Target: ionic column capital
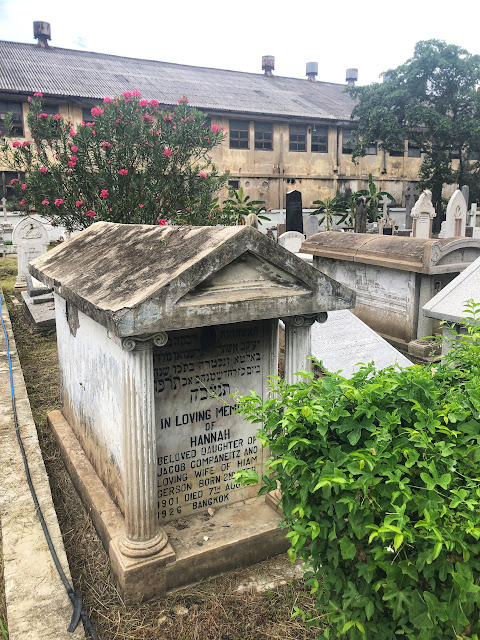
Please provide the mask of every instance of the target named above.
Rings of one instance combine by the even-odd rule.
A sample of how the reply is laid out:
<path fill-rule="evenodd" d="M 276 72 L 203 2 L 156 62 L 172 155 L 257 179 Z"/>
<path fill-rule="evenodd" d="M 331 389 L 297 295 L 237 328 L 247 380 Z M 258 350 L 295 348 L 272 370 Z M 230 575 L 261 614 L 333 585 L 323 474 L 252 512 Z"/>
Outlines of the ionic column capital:
<path fill-rule="evenodd" d="M 123 338 L 121 340 L 121 346 L 124 351 L 138 351 L 150 349 L 154 346 L 161 347 L 167 343 L 168 339 L 168 334 L 165 332 L 158 332 L 154 334 L 145 336 L 135 336 Z"/>
<path fill-rule="evenodd" d="M 327 321 L 328 315 L 326 312 L 317 313 L 300 315 L 291 316 L 283 318 L 282 319 L 285 324 L 292 327 L 312 326 L 316 322 L 323 323 Z"/>

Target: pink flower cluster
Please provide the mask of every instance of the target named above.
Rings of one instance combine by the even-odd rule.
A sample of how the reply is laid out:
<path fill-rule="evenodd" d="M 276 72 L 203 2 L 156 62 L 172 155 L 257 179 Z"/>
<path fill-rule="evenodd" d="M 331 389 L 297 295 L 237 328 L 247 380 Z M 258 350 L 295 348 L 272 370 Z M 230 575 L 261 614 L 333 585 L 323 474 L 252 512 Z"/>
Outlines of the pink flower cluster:
<path fill-rule="evenodd" d="M 50 202 L 46 199 L 45 199 L 41 202 L 43 203 L 41 204 L 46 206 L 50 204 Z"/>
<path fill-rule="evenodd" d="M 159 219 L 158 221 L 158 225 L 163 226 L 167 225 L 166 224 L 166 220 L 164 219 Z"/>
<path fill-rule="evenodd" d="M 39 92 L 35 93 L 34 92 L 34 97 L 43 97 L 43 94 Z"/>
<path fill-rule="evenodd" d="M 58 207 L 64 204 L 64 200 L 60 198 L 58 198 L 54 201 L 54 205 Z"/>
<path fill-rule="evenodd" d="M 143 99 L 139 101 L 138 104 L 141 107 L 146 107 L 150 104 L 149 103 L 147 100 Z"/>
<path fill-rule="evenodd" d="M 150 105 L 154 107 L 158 107 L 159 106 L 159 102 L 155 99 L 151 99 L 153 100 L 150 100 Z"/>
<path fill-rule="evenodd" d="M 71 149 L 72 153 L 74 153 L 78 152 L 79 149 L 78 148 L 76 145 L 71 145 Z"/>
<path fill-rule="evenodd" d="M 45 113 L 41 113 L 38 115 L 38 119 L 43 119 L 48 120 L 49 115 Z"/>
<path fill-rule="evenodd" d="M 109 143 L 105 141 L 102 141 L 100 145 L 102 149 L 110 148 L 111 150 L 112 146 L 110 143 Z"/>
<path fill-rule="evenodd" d="M 89 210 L 86 214 L 86 216 L 93 218 L 96 214 L 96 212 L 92 210 Z"/>
<path fill-rule="evenodd" d="M 219 131 L 219 127 L 218 125 L 214 125 L 211 127 L 211 131 L 215 133 Z"/>
<path fill-rule="evenodd" d="M 21 146 L 21 143 L 19 141 L 15 141 L 12 143 L 12 147 L 16 148 L 17 147 Z"/>
<path fill-rule="evenodd" d="M 137 91 L 129 92 L 127 91 L 122 94 L 125 98 L 137 97 L 141 97 L 141 93 Z"/>
<path fill-rule="evenodd" d="M 183 103 L 181 102 L 188 103 L 188 99 L 184 96 L 183 98 L 178 100 L 178 104 L 179 104 Z"/>
<path fill-rule="evenodd" d="M 77 200 L 76 202 L 76 206 L 77 208 L 83 205 L 83 201 L 81 200 Z"/>
<path fill-rule="evenodd" d="M 109 195 L 109 194 L 108 190 L 104 189 L 103 189 L 100 194 L 100 197 L 106 199 Z"/>
<path fill-rule="evenodd" d="M 206 174 L 204 173 L 199 173 L 199 177 L 206 178 L 207 178 Z"/>
<path fill-rule="evenodd" d="M 113 99 L 112 98 L 107 96 L 107 97 L 104 98 L 103 102 L 106 103 L 112 103 L 113 101 Z"/>
<path fill-rule="evenodd" d="M 126 169 L 122 169 L 118 171 L 119 175 L 126 175 L 128 174 L 128 170 Z"/>
<path fill-rule="evenodd" d="M 60 114 L 55 114 L 54 116 L 53 114 L 53 119 L 58 120 L 62 119 L 61 118 Z"/>
<path fill-rule="evenodd" d="M 10 182 L 11 185 L 13 185 L 17 182 L 19 182 L 19 179 L 17 178 L 13 179 Z"/>
<path fill-rule="evenodd" d="M 22 185 L 21 183 L 21 189 L 23 190 L 27 189 L 27 184 L 23 183 Z"/>
<path fill-rule="evenodd" d="M 39 168 L 39 171 L 42 173 L 46 173 L 47 171 L 47 169 L 43 167 Z"/>
<path fill-rule="evenodd" d="M 166 146 L 164 149 L 163 155 L 167 156 L 167 157 L 171 156 L 172 152 L 173 151 L 169 150 Z"/>
<path fill-rule="evenodd" d="M 97 117 L 105 112 L 104 111 L 102 108 L 97 107 L 93 107 L 91 110 L 91 115 L 95 117 Z"/>

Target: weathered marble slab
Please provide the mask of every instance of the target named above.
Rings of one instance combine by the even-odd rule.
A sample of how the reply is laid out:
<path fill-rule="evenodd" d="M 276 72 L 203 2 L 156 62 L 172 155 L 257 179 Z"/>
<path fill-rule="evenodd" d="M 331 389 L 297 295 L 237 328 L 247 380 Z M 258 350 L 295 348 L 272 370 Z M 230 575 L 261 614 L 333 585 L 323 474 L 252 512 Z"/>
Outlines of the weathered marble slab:
<path fill-rule="evenodd" d="M 397 364 L 404 367 L 412 364 L 407 358 L 352 313 L 347 310 L 329 312 L 327 321 L 322 324 L 315 323 L 312 327 L 312 355 L 324 364 L 325 368 L 333 372 L 341 371 L 341 375 L 349 379 L 360 367 L 359 363 L 368 363 L 373 361 L 378 369 Z"/>
<path fill-rule="evenodd" d="M 242 469 L 254 469 L 261 474 L 262 454 L 260 443 L 255 442 L 255 434 L 258 426 L 245 421 L 241 415 L 235 414 L 236 402 L 230 395 L 236 392 L 247 395 L 252 388 L 261 396 L 269 360 L 267 349 L 266 324 L 262 321 L 171 332 L 166 346 L 154 349 L 155 410 L 157 434 L 158 480 L 158 505 L 161 522 L 254 497 L 258 491 L 258 485 L 243 487 L 233 482 L 233 474 Z"/>

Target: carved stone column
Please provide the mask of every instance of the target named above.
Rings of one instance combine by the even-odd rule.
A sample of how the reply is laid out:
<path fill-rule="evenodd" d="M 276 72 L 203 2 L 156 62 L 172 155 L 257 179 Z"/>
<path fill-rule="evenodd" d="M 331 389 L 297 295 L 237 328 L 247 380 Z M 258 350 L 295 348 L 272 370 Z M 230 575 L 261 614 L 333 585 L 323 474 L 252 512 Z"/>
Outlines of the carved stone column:
<path fill-rule="evenodd" d="M 125 536 L 119 545 L 122 553 L 129 557 L 147 557 L 159 552 L 165 547 L 168 541 L 166 533 L 160 529 L 158 517 L 156 476 L 157 472 L 154 387 L 153 374 L 153 346 L 163 346 L 168 340 L 167 333 L 161 332 L 144 339 L 138 337 L 121 339 L 122 348 L 126 351 L 123 370 L 123 396 L 124 400 L 123 421 L 123 431 L 125 474 L 124 496 L 125 512 Z"/>
<path fill-rule="evenodd" d="M 292 384 L 299 378 L 293 374 L 305 370 L 310 371 L 311 367 L 311 363 L 308 359 L 311 354 L 311 327 L 315 321 L 324 323 L 327 319 L 327 313 L 324 312 L 315 314 L 300 315 L 283 318 L 285 325 L 285 378 L 288 384 Z"/>

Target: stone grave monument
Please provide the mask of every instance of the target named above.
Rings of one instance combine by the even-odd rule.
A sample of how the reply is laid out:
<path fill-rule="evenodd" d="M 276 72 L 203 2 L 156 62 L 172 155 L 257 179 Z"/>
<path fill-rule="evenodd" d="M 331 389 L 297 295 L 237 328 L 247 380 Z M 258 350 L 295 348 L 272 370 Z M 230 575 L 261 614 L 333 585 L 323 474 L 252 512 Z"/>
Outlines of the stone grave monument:
<path fill-rule="evenodd" d="M 451 329 L 452 325 L 457 332 L 462 333 L 466 333 L 465 329 L 459 324 L 465 317 L 465 302 L 472 299 L 476 302 L 480 301 L 480 258 L 477 258 L 460 274 L 423 306 L 423 314 L 428 317 L 440 322 L 445 322 L 449 324 L 441 326 L 444 340 L 442 344 L 442 353 L 444 354 L 448 351 L 450 342 L 452 338 Z"/>
<path fill-rule="evenodd" d="M 18 273 L 15 285 L 15 288 L 25 288 L 29 262 L 42 254 L 46 253 L 49 242 L 47 233 L 43 225 L 33 217 L 27 216 L 20 221 L 15 227 L 12 237 L 12 243 L 17 246 L 18 266 Z"/>
<path fill-rule="evenodd" d="M 397 348 L 408 351 L 411 343 L 432 335 L 438 331 L 438 323 L 422 314 L 419 310 L 439 291 L 451 281 L 480 255 L 480 240 L 472 238 L 447 238 L 443 239 L 375 236 L 368 234 L 341 234 L 334 232 L 323 232 L 309 238 L 302 244 L 301 253 L 308 253 L 314 256 L 314 266 L 323 273 L 353 289 L 356 293 L 356 304 L 353 313 Z"/>
<path fill-rule="evenodd" d="M 452 238 L 453 237 L 465 237 L 467 206 L 464 196 L 461 191 L 457 189 L 451 197 L 447 206 L 445 225 L 443 228 L 442 233 L 440 237 Z"/>
<path fill-rule="evenodd" d="M 319 232 L 319 223 L 317 215 L 310 215 L 306 217 L 304 225 L 304 231 L 307 238 Z"/>
<path fill-rule="evenodd" d="M 389 217 L 389 212 L 388 208 L 389 200 L 387 197 L 384 197 L 381 202 L 383 209 L 383 213 L 382 217 L 379 222 L 379 235 L 394 235 L 395 221 Z"/>
<path fill-rule="evenodd" d="M 294 231 L 288 231 L 279 236 L 278 241 L 279 245 L 294 253 L 298 253 L 302 244 L 305 240 L 305 236 L 301 233 Z"/>
<path fill-rule="evenodd" d="M 365 196 L 360 196 L 356 201 L 355 217 L 354 222 L 354 229 L 355 233 L 367 233 L 367 217 L 368 212 L 367 201 Z"/>
<path fill-rule="evenodd" d="M 477 203 L 472 203 L 470 211 L 470 224 L 472 228 L 472 237 L 478 239 L 480 238 L 480 226 L 477 219 L 480 215 L 480 211 L 477 208 Z"/>
<path fill-rule="evenodd" d="M 107 551 L 115 578 L 127 603 L 143 599 L 239 566 L 253 563 L 287 549 L 283 533 L 276 528 L 280 517 L 264 497 L 257 497 L 258 485 L 244 487 L 233 480 L 236 470 L 261 468 L 266 454 L 255 437 L 257 427 L 236 414 L 237 394 L 247 394 L 252 390 L 265 399 L 268 393 L 267 377 L 278 372 L 278 319 L 286 324 L 285 371 L 288 378 L 310 366 L 311 328 L 317 319 L 324 321 L 327 311 L 354 307 L 355 297 L 351 290 L 327 277 L 250 226 L 224 227 L 160 227 L 99 222 L 30 264 L 31 274 L 54 289 L 61 384 L 61 411 L 49 413 L 49 421 L 62 450 L 70 474 L 87 507 Z"/>
<path fill-rule="evenodd" d="M 286 193 L 286 231 L 295 231 L 303 234 L 302 196 L 301 191 L 296 190 L 292 190 Z"/>
<path fill-rule="evenodd" d="M 433 217 L 436 217 L 436 213 L 432 203 L 432 193 L 428 190 L 424 190 L 420 195 L 418 200 L 410 213 L 413 220 L 413 228 L 411 236 L 419 238 L 430 238 L 432 234 Z"/>

